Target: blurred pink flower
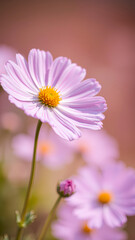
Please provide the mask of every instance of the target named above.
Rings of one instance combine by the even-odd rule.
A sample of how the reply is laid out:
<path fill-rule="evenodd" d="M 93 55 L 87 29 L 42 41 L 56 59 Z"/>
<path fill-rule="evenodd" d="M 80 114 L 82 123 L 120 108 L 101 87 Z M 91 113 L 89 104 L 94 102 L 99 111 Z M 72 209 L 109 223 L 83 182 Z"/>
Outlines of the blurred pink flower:
<path fill-rule="evenodd" d="M 104 164 L 108 164 L 113 161 L 117 158 L 119 157 L 119 152 L 117 143 L 114 138 L 109 135 L 103 130 L 99 131 L 83 130 L 82 133 L 83 133 L 81 138 L 69 144 L 74 150 L 77 153 L 81 154 L 82 158 L 89 164 L 93 164 L 98 166 L 102 168 L 103 166 L 104 168 Z"/>
<path fill-rule="evenodd" d="M 47 127 L 44 127 L 41 132 L 39 136 L 38 146 L 37 147 L 37 160 L 41 160 L 41 162 L 49 168 L 53 169 L 57 169 L 72 161 L 72 149 L 68 146 L 66 141 L 63 140 L 58 136 L 50 129 L 47 129 Z M 26 134 L 19 134 L 14 137 L 12 141 L 12 146 L 15 154 L 19 157 L 25 160 L 30 161 L 31 161 L 32 158 L 33 146 L 34 143 L 33 136 Z"/>
<path fill-rule="evenodd" d="M 81 133 L 78 127 L 88 128 L 96 130 L 102 128 L 102 121 L 104 118 L 103 112 L 107 109 L 105 98 L 98 96 L 94 96 L 100 91 L 101 87 L 95 79 L 88 79 L 82 82 L 87 72 L 82 68 L 71 62 L 71 60 L 64 57 L 58 57 L 53 62 L 52 55 L 48 52 L 32 49 L 29 54 L 27 63 L 23 56 L 19 54 L 16 55 L 17 64 L 9 60 L 5 66 L 7 74 L 1 74 L 1 84 L 4 89 L 9 95 L 9 100 L 18 107 L 24 110 L 26 114 L 39 119 L 43 122 L 48 122 L 56 133 L 65 139 L 70 140 L 76 139 L 80 137 Z"/>
<path fill-rule="evenodd" d="M 96 229 L 91 229 L 87 222 L 87 219 L 83 220 L 79 219 L 78 217 L 73 214 L 73 209 L 72 207 L 67 205 L 63 205 L 58 211 L 57 216 L 58 216 L 58 220 L 53 223 L 52 226 L 52 232 L 54 236 L 60 240 L 126 240 L 127 238 L 126 233 L 120 229 L 115 228 L 111 228 L 104 225 L 102 228 Z"/>
<path fill-rule="evenodd" d="M 88 222 L 92 228 L 99 228 L 105 224 L 111 227 L 118 227 L 124 224 L 127 220 L 126 215 L 135 215 L 135 171 L 130 168 L 126 168 L 122 162 L 114 163 L 104 167 L 101 173 L 96 169 L 92 169 L 87 167 L 80 169 L 79 176 L 75 177 L 76 183 L 75 181 L 77 187 L 76 194 L 69 199 L 70 203 L 74 205 L 76 209 L 74 211 L 77 216 L 83 219 L 88 218 Z"/>
<path fill-rule="evenodd" d="M 15 56 L 16 54 L 15 50 L 8 46 L 4 45 L 0 45 L 0 74 L 3 73 L 5 73 L 5 63 L 10 59 L 14 61 L 15 60 Z"/>

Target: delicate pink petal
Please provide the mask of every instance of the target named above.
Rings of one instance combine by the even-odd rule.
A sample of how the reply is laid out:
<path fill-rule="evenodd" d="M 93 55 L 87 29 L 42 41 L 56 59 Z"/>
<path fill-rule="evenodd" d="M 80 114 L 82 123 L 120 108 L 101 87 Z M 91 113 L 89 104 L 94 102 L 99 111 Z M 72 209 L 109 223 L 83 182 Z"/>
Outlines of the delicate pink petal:
<path fill-rule="evenodd" d="M 46 106 L 42 105 L 41 105 L 36 114 L 37 115 L 35 116 L 43 122 L 48 122 L 50 125 L 52 123 L 52 119 L 50 119 L 49 110 Z"/>
<path fill-rule="evenodd" d="M 34 94 L 35 94 L 35 92 L 33 88 L 32 91 L 24 80 L 26 79 L 23 79 L 23 72 L 18 65 L 11 61 L 8 61 L 5 66 L 6 70 L 6 71 L 10 77 L 9 76 L 9 81 L 12 85 L 13 84 L 14 87 L 18 87 L 19 88 L 23 91 L 27 93 Z"/>
<path fill-rule="evenodd" d="M 96 210 L 95 208 L 93 212 L 91 209 L 91 216 L 89 221 L 87 222 L 90 224 L 91 228 L 101 228 L 103 225 L 103 213 L 101 208 L 97 208 Z"/>
<path fill-rule="evenodd" d="M 93 115 L 88 113 L 88 114 L 80 112 L 71 108 L 66 107 L 59 105 L 57 109 L 59 110 L 59 114 L 61 114 L 61 116 L 65 116 L 71 120 L 75 125 L 79 127 L 93 129 L 97 130 L 101 128 L 102 126 L 102 124 L 100 120 L 103 120 L 104 119 L 104 115 L 100 114 L 96 116 L 97 115 Z"/>
<path fill-rule="evenodd" d="M 70 64 L 65 70 L 59 78 L 59 82 L 58 80 L 55 86 L 57 90 L 61 92 L 61 94 L 63 94 L 64 95 L 69 89 L 73 87 L 73 85 L 78 83 L 82 81 L 84 78 L 86 74 L 86 73 L 85 69 L 83 69 L 75 64 Z"/>
<path fill-rule="evenodd" d="M 65 139 L 72 141 L 74 139 L 78 139 L 81 135 L 81 133 L 79 129 L 71 122 L 69 122 L 69 120 L 65 118 L 62 118 L 54 109 L 51 113 L 50 111 L 52 121 L 53 123 L 53 125 L 51 124 L 52 127 L 55 132 L 60 136 Z"/>
<path fill-rule="evenodd" d="M 9 94 L 8 98 L 11 103 L 15 104 L 15 106 L 22 109 L 23 103 L 23 102 L 18 100 L 10 95 Z"/>
<path fill-rule="evenodd" d="M 117 211 L 119 210 L 114 208 L 114 207 L 109 206 L 105 206 L 103 210 L 104 217 L 106 224 L 110 226 L 110 227 L 114 227 L 118 226 L 118 227 L 123 225 L 127 220 L 126 216 L 122 213 L 120 212 L 122 211 Z"/>
<path fill-rule="evenodd" d="M 107 108 L 106 102 L 104 98 L 99 96 L 95 96 L 97 97 L 86 98 L 82 99 L 80 103 L 78 96 L 75 100 L 69 99 L 64 99 L 61 103 L 61 105 L 70 107 L 71 108 L 75 109 L 81 112 L 93 114 L 97 114 L 105 111 Z"/>
<path fill-rule="evenodd" d="M 35 90 L 36 92 L 39 91 L 38 84 L 37 86 L 37 81 L 34 81 L 31 77 L 31 76 L 29 72 L 28 64 L 25 58 L 20 54 L 16 54 L 16 60 L 19 67 L 20 67 L 22 78 L 23 83 L 27 85 L 30 88 Z"/>
<path fill-rule="evenodd" d="M 30 73 L 34 82 L 37 83 L 38 88 L 40 88 L 48 85 L 48 75 L 50 67 L 52 63 L 52 56 L 49 52 L 41 51 L 38 49 L 32 49 L 29 54 L 28 59 L 28 64 Z"/>
<path fill-rule="evenodd" d="M 5 91 L 12 96 L 21 101 L 32 101 L 33 99 L 33 97 L 34 95 L 30 93 L 26 92 L 25 91 L 25 90 L 20 88 L 17 84 L 15 85 L 14 81 L 12 84 L 12 80 L 9 76 L 5 75 L 1 75 L 1 84 Z"/>
<path fill-rule="evenodd" d="M 71 60 L 66 58 L 67 57 L 59 57 L 55 59 L 52 64 L 49 72 L 48 83 L 49 86 L 55 87 L 57 83 L 59 80 L 59 79 L 65 70 L 70 64 L 71 66 Z"/>
<path fill-rule="evenodd" d="M 101 89 L 101 85 L 95 80 L 97 79 L 88 79 L 76 85 L 65 94 L 64 93 L 63 99 L 69 99 L 67 98 L 71 99 L 68 101 L 71 101 L 75 99 L 76 97 L 80 99 L 83 98 L 91 96 L 96 96 L 94 95 L 98 94 Z"/>

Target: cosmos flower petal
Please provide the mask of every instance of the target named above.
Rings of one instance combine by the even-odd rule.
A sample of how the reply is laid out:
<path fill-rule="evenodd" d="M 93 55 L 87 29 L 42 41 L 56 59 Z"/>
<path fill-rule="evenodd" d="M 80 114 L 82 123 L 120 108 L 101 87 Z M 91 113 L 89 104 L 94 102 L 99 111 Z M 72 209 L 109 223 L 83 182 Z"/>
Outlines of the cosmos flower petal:
<path fill-rule="evenodd" d="M 116 208 L 120 211 L 125 213 L 126 215 L 131 216 L 135 214 L 135 203 L 134 205 L 135 201 L 135 196 L 127 198 L 126 199 L 123 195 L 123 198 L 119 200 L 119 198 L 116 203 L 114 203 L 115 208 Z"/>
<path fill-rule="evenodd" d="M 72 141 L 73 139 L 77 139 L 81 136 L 81 132 L 80 131 L 75 125 L 70 122 L 65 118 L 61 117 L 61 115 L 54 110 L 51 113 L 51 117 L 53 124 L 51 125 L 54 131 L 60 136 L 65 139 Z"/>
<path fill-rule="evenodd" d="M 100 120 L 103 120 L 104 119 L 104 115 L 100 114 L 96 116 L 79 112 L 79 111 L 66 107 L 62 106 L 59 106 L 55 111 L 59 110 L 59 114 L 63 115 L 69 118 L 76 126 L 80 127 L 93 129 L 97 130 L 101 128 L 102 126 L 102 124 Z"/>
<path fill-rule="evenodd" d="M 49 52 L 41 51 L 38 49 L 32 49 L 29 54 L 28 57 L 28 62 L 29 70 L 34 82 L 37 84 L 38 88 L 40 88 L 48 85 L 48 75 L 50 67 L 52 63 L 52 56 Z"/>
<path fill-rule="evenodd" d="M 67 99 L 65 100 L 64 98 L 63 102 L 61 104 L 61 105 L 70 107 L 71 108 L 75 109 L 81 112 L 87 113 L 96 114 L 106 111 L 107 107 L 106 102 L 104 98 L 99 96 L 95 96 L 97 97 L 91 97 L 90 99 L 86 98 L 84 98 L 80 103 L 79 98 L 74 99 L 76 100 L 70 99 L 69 100 Z"/>
<path fill-rule="evenodd" d="M 37 117 L 37 113 L 40 109 L 42 106 L 40 107 L 36 104 L 26 103 L 28 102 L 25 103 L 24 101 L 23 106 L 24 112 L 29 116 L 37 118 L 35 117 Z"/>
<path fill-rule="evenodd" d="M 74 100 L 76 97 L 80 99 L 83 98 L 90 96 L 94 96 L 99 93 L 100 89 L 101 91 L 101 85 L 95 80 L 97 79 L 95 79 L 89 78 L 91 79 L 86 79 L 86 80 L 78 84 L 74 87 L 72 88 L 74 89 L 70 90 L 64 94 L 63 99 L 65 98 L 67 99 L 69 98 Z"/>
<path fill-rule="evenodd" d="M 22 77 L 22 80 L 25 85 L 26 83 L 28 87 L 32 89 L 34 89 L 34 91 L 35 91 L 39 92 L 38 91 L 37 81 L 34 81 L 31 76 L 29 72 L 28 64 L 25 58 L 20 54 L 16 54 L 16 59 L 17 63 L 20 68 L 21 73 Z"/>
<path fill-rule="evenodd" d="M 93 228 L 101 228 L 103 225 L 103 213 L 101 208 L 98 208 L 93 211 L 95 212 L 92 212 L 91 217 L 89 221 L 89 223 L 92 229 Z"/>
<path fill-rule="evenodd" d="M 50 108 L 49 110 L 46 106 L 42 105 L 41 106 L 38 110 L 36 116 L 36 117 L 42 121 L 43 122 L 47 122 L 51 125 L 53 125 L 53 122 L 51 116 L 52 114 L 50 112 Z"/>
<path fill-rule="evenodd" d="M 1 84 L 4 90 L 9 94 L 17 99 L 21 101 L 32 101 L 33 95 L 34 94 L 31 94 L 27 92 L 25 92 L 23 88 L 22 90 L 17 84 L 15 85 L 14 81 L 12 84 L 12 78 L 9 77 L 9 76 L 2 74 L 1 77 L 1 82 L 2 80 Z"/>
<path fill-rule="evenodd" d="M 13 97 L 14 96 L 9 95 L 8 98 L 11 103 L 15 104 L 16 107 L 23 109 L 23 101 L 20 101 Z"/>
<path fill-rule="evenodd" d="M 64 93 L 73 87 L 73 85 L 78 83 L 82 81 L 84 78 L 86 74 L 86 70 L 77 65 L 72 63 L 73 64 L 70 64 L 66 69 L 65 67 L 65 72 L 64 70 L 62 74 L 59 78 L 59 82 L 58 80 L 55 86 L 57 90 L 58 89 L 59 92 L 60 90 L 63 94 L 64 96 Z"/>
<path fill-rule="evenodd" d="M 23 91 L 27 93 L 34 94 L 35 94 L 35 93 L 34 89 L 31 90 L 27 84 L 26 80 L 25 82 L 25 77 L 23 76 L 23 72 L 18 65 L 11 61 L 9 61 L 5 64 L 5 68 L 7 72 L 10 77 L 9 76 L 9 81 L 15 88 L 15 86 L 19 88 Z"/>
<path fill-rule="evenodd" d="M 118 227 L 123 225 L 127 220 L 126 216 L 122 213 L 120 212 L 122 211 L 118 211 L 118 209 L 113 208 L 115 207 L 109 206 L 111 207 L 105 206 L 103 210 L 104 217 L 106 224 L 110 226 L 111 227 L 113 227 L 118 226 Z"/>
<path fill-rule="evenodd" d="M 52 64 L 49 72 L 48 81 L 48 85 L 54 87 L 56 86 L 57 82 L 58 82 L 60 77 L 68 66 L 71 65 L 71 60 L 65 57 L 59 57 L 55 59 Z"/>

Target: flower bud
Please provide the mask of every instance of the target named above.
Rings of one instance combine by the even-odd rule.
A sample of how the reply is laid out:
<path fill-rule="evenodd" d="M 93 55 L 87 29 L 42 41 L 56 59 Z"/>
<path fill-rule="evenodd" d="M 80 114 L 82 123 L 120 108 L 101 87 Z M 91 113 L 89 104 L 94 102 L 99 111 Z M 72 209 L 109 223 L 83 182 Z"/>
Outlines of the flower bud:
<path fill-rule="evenodd" d="M 75 193 L 76 186 L 75 185 L 73 181 L 68 179 L 63 181 L 62 180 L 59 184 L 58 182 L 57 188 L 57 191 L 60 196 L 64 198 L 69 197 L 73 194 Z"/>

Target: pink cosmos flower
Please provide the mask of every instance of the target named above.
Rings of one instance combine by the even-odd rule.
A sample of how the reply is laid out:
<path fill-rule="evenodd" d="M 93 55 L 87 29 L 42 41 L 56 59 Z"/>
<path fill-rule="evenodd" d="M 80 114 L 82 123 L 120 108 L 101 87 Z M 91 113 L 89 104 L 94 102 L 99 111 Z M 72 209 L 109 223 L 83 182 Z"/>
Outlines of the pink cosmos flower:
<path fill-rule="evenodd" d="M 0 73 L 5 73 L 5 68 L 4 66 L 6 62 L 10 59 L 14 61 L 15 60 L 15 56 L 16 54 L 15 50 L 8 46 L 4 45 L 0 45 Z"/>
<path fill-rule="evenodd" d="M 53 223 L 52 226 L 52 232 L 55 237 L 60 240 L 126 240 L 127 238 L 126 233 L 120 229 L 107 227 L 105 224 L 102 228 L 96 229 L 91 229 L 90 225 L 88 225 L 87 220 L 88 219 L 82 220 L 78 218 L 78 217 L 73 214 L 73 209 L 72 207 L 67 205 L 63 205 L 58 211 L 58 220 Z"/>
<path fill-rule="evenodd" d="M 101 173 L 96 169 L 92 169 L 87 167 L 81 169 L 78 176 L 75 177 L 77 189 L 76 194 L 72 196 L 69 200 L 71 204 L 75 206 L 75 214 L 79 217 L 83 219 L 88 219 L 88 222 L 92 228 L 100 228 L 105 224 L 111 227 L 118 227 L 124 224 L 127 220 L 126 215 L 135 215 L 135 171 L 130 168 L 126 168 L 123 163 L 119 162 L 120 163 L 114 163 L 104 167 Z"/>
<path fill-rule="evenodd" d="M 69 144 L 74 150 L 75 152 L 80 154 L 83 159 L 84 160 L 89 164 L 93 164 L 98 166 L 102 168 L 104 165 L 105 164 L 109 164 L 109 163 L 114 161 L 115 159 L 119 157 L 119 152 L 117 143 L 114 138 L 109 135 L 103 130 L 94 132 L 90 130 L 83 130 L 82 133 L 83 133 L 81 138 L 80 139 Z"/>
<path fill-rule="evenodd" d="M 24 110 L 26 114 L 39 119 L 43 122 L 48 122 L 56 133 L 65 139 L 70 140 L 76 139 L 80 137 L 81 133 L 78 127 L 88 128 L 96 130 L 102 128 L 102 121 L 104 118 L 103 112 L 107 109 L 106 103 L 104 98 L 99 96 L 94 96 L 100 91 L 101 87 L 95 79 L 89 79 L 82 81 L 86 75 L 86 71 L 72 62 L 65 57 L 58 57 L 53 62 L 52 55 L 48 52 L 32 49 L 29 54 L 27 62 L 22 55 L 18 54 L 16 56 L 16 63 L 8 61 L 5 67 L 7 74 L 1 74 L 1 84 L 4 89 L 9 95 L 9 100 L 18 107 Z"/>
<path fill-rule="evenodd" d="M 68 146 L 66 141 L 65 141 L 55 134 L 52 130 L 47 128 L 48 127 L 43 127 L 43 131 L 40 132 L 37 149 L 37 160 L 41 160 L 42 163 L 46 166 L 51 169 L 58 169 L 72 161 L 72 149 Z M 13 138 L 12 143 L 13 150 L 16 155 L 17 156 L 27 161 L 31 161 L 32 157 L 33 147 L 33 136 L 29 134 L 20 134 L 18 135 L 17 135 Z"/>

